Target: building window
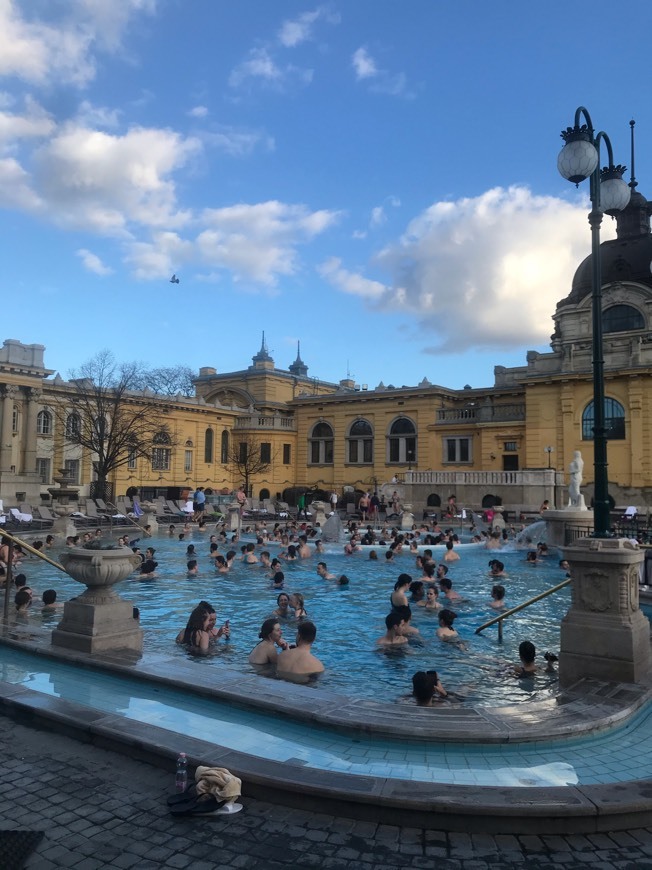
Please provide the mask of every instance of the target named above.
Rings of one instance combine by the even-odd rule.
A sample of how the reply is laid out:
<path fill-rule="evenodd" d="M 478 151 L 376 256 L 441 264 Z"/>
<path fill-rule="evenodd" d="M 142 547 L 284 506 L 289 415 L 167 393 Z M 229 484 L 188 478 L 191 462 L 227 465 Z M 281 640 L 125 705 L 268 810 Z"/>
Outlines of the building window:
<path fill-rule="evenodd" d="M 271 443 L 263 442 L 260 445 L 260 463 L 271 463 Z"/>
<path fill-rule="evenodd" d="M 48 411 L 42 410 L 37 414 L 37 435 L 52 435 L 52 416 Z"/>
<path fill-rule="evenodd" d="M 472 442 L 471 438 L 465 437 L 444 438 L 444 450 L 443 463 L 454 464 L 470 463 L 472 460 Z"/>
<path fill-rule="evenodd" d="M 228 464 L 229 460 L 229 433 L 227 430 L 223 430 L 221 437 L 221 464 Z"/>
<path fill-rule="evenodd" d="M 238 453 L 239 457 L 239 462 L 242 464 L 246 464 L 248 459 L 248 442 L 239 442 L 239 449 Z"/>
<path fill-rule="evenodd" d="M 625 414 L 623 406 L 615 400 L 610 398 L 605 398 L 604 402 L 605 432 L 606 438 L 610 440 L 622 440 L 626 437 Z M 586 407 L 582 416 L 582 440 L 593 440 L 594 415 L 594 403 L 592 400 Z"/>
<path fill-rule="evenodd" d="M 153 471 L 167 471 L 170 469 L 171 453 L 171 449 L 157 447 L 152 449 L 152 458 L 151 462 Z"/>
<path fill-rule="evenodd" d="M 283 444 L 283 465 L 291 465 L 291 444 Z"/>
<path fill-rule="evenodd" d="M 212 428 L 208 428 L 205 433 L 204 448 L 204 462 L 208 464 L 213 463 L 214 447 L 214 434 Z"/>
<path fill-rule="evenodd" d="M 16 434 L 19 430 L 19 413 L 18 408 L 14 405 L 12 415 L 12 432 Z"/>
<path fill-rule="evenodd" d="M 79 415 L 74 413 L 68 415 L 66 422 L 65 435 L 68 438 L 75 438 L 79 436 L 81 429 L 81 419 Z"/>
<path fill-rule="evenodd" d="M 365 420 L 357 420 L 351 425 L 347 439 L 348 449 L 348 462 L 351 464 L 371 464 L 373 461 L 373 431 L 371 425 Z"/>
<path fill-rule="evenodd" d="M 171 445 L 171 439 L 168 433 L 162 430 L 154 435 L 153 440 L 154 445 Z"/>
<path fill-rule="evenodd" d="M 36 471 L 39 476 L 42 484 L 51 484 L 51 458 L 36 458 Z"/>
<path fill-rule="evenodd" d="M 643 315 L 635 308 L 629 305 L 621 304 L 609 307 L 603 313 L 603 333 L 610 333 L 634 330 L 642 330 L 645 326 Z"/>
<path fill-rule="evenodd" d="M 184 472 L 188 473 L 192 472 L 193 464 L 193 451 L 186 449 L 184 455 Z"/>
<path fill-rule="evenodd" d="M 64 462 L 64 468 L 67 477 L 70 478 L 73 485 L 80 485 L 80 459 L 66 459 Z"/>
<path fill-rule="evenodd" d="M 333 465 L 333 428 L 327 423 L 321 422 L 314 425 L 309 441 L 309 464 Z"/>
<path fill-rule="evenodd" d="M 259 496 L 259 500 L 262 501 L 270 498 L 270 491 L 266 488 L 264 488 L 260 490 Z"/>
<path fill-rule="evenodd" d="M 518 448 L 517 442 L 513 441 L 504 442 L 504 452 L 517 452 Z"/>
<path fill-rule="evenodd" d="M 416 450 L 417 446 L 416 428 L 412 420 L 405 417 L 398 417 L 391 425 L 387 439 L 387 463 L 401 463 L 403 464 L 416 462 L 417 456 Z"/>
<path fill-rule="evenodd" d="M 137 466 L 137 453 L 135 448 L 131 448 L 128 455 L 127 466 L 128 470 L 136 470 Z"/>

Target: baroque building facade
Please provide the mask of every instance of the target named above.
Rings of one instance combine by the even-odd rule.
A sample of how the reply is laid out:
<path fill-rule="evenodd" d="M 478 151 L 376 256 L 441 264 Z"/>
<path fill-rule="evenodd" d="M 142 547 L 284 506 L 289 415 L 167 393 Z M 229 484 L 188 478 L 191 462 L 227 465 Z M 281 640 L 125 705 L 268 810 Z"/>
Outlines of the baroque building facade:
<path fill-rule="evenodd" d="M 265 468 L 251 476 L 251 493 L 254 498 L 280 498 L 289 487 L 326 490 L 400 488 L 402 498 L 418 508 L 443 504 L 452 493 L 459 503 L 474 507 L 495 502 L 534 509 L 546 497 L 551 504 L 564 505 L 564 473 L 577 449 L 583 453 L 586 502 L 592 497 L 592 439 L 593 403 L 591 321 L 591 256 L 576 271 L 570 293 L 557 304 L 549 353 L 529 352 L 523 367 L 495 367 L 492 387 L 455 390 L 423 380 L 414 387 L 379 384 L 371 390 L 344 379 L 337 384 L 310 377 L 300 354 L 286 370 L 277 368 L 264 341 L 248 367 L 225 374 L 204 366 L 195 381 L 196 396 L 189 398 L 134 394 L 130 400 L 150 405 L 153 414 L 164 413 L 172 438 L 152 444 L 152 453 L 118 467 L 112 482 L 116 496 L 135 485 L 146 495 L 175 495 L 183 489 L 202 485 L 230 491 L 242 482 L 232 459 L 233 449 L 258 450 Z M 615 505 L 652 506 L 652 238 L 650 227 L 651 204 L 637 191 L 635 181 L 630 205 L 617 217 L 617 238 L 602 244 L 605 411 L 608 433 L 610 495 Z M 22 500 L 37 502 L 62 467 L 87 496 L 93 477 L 93 457 L 69 442 L 65 426 L 57 427 L 48 406 L 54 396 L 72 395 L 69 383 L 44 366 L 44 347 L 7 339 L 0 351 L 0 496 L 8 506 Z"/>

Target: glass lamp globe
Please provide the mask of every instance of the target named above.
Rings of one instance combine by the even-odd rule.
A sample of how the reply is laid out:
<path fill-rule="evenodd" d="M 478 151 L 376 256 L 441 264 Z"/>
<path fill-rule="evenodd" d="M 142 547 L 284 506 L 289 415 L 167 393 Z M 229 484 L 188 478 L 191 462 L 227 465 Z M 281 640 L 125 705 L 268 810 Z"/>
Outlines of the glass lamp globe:
<path fill-rule="evenodd" d="M 598 165 L 598 152 L 591 142 L 583 138 L 578 138 L 567 141 L 558 156 L 557 163 L 558 169 L 561 175 L 574 184 L 578 184 L 590 176 Z"/>
<path fill-rule="evenodd" d="M 622 173 L 612 169 L 601 172 L 600 195 L 600 204 L 603 212 L 611 216 L 615 215 L 620 211 L 626 208 L 629 203 L 631 195 L 631 190 L 627 184 L 622 178 Z"/>

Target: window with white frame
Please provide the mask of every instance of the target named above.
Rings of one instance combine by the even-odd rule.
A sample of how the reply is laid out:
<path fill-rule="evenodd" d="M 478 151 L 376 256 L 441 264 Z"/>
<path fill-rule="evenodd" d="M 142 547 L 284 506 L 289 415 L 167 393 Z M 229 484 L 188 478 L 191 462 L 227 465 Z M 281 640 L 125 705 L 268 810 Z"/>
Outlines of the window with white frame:
<path fill-rule="evenodd" d="M 332 426 L 325 422 L 320 422 L 314 425 L 309 440 L 309 464 L 333 464 L 333 455 L 334 439 Z"/>
<path fill-rule="evenodd" d="M 371 464 L 373 461 L 373 430 L 370 423 L 366 420 L 361 419 L 356 421 L 351 425 L 347 439 L 347 456 L 349 464 Z"/>
<path fill-rule="evenodd" d="M 47 410 L 41 410 L 37 416 L 37 435 L 52 435 L 52 416 Z"/>
<path fill-rule="evenodd" d="M 12 432 L 16 434 L 19 430 L 20 422 L 20 417 L 18 408 L 14 405 L 12 415 Z"/>
<path fill-rule="evenodd" d="M 193 464 L 193 451 L 186 448 L 184 456 L 184 472 L 188 473 L 192 472 Z"/>
<path fill-rule="evenodd" d="M 444 439 L 444 447 L 443 464 L 464 464 L 472 462 L 472 439 L 468 437 L 449 437 Z"/>
<path fill-rule="evenodd" d="M 416 462 L 417 456 L 417 434 L 414 422 L 406 417 L 398 417 L 390 426 L 387 438 L 387 463 L 392 464 L 403 464 Z"/>
<path fill-rule="evenodd" d="M 136 470 L 137 466 L 137 452 L 135 448 L 130 448 L 128 456 L 127 465 L 128 470 Z"/>
<path fill-rule="evenodd" d="M 66 459 L 64 462 L 64 467 L 67 478 L 70 478 L 73 485 L 80 485 L 80 459 Z"/>
<path fill-rule="evenodd" d="M 151 462 L 153 471 L 167 471 L 170 469 L 171 455 L 171 450 L 168 448 L 156 447 L 152 449 L 152 458 Z"/>
<path fill-rule="evenodd" d="M 229 464 L 229 434 L 228 430 L 223 430 L 221 437 L 221 443 L 220 460 L 222 464 Z"/>
<path fill-rule="evenodd" d="M 80 435 L 81 427 L 81 419 L 79 415 L 75 413 L 68 414 L 66 421 L 65 434 L 67 438 L 74 438 Z"/>
<path fill-rule="evenodd" d="M 51 484 L 51 458 L 36 458 L 36 471 L 39 476 L 42 484 Z"/>

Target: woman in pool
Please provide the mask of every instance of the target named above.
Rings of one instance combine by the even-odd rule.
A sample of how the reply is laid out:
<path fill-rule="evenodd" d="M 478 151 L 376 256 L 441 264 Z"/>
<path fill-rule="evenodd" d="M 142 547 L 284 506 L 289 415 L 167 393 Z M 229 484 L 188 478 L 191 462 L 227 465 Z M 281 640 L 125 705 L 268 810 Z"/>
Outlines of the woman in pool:
<path fill-rule="evenodd" d="M 208 611 L 204 606 L 200 605 L 193 610 L 190 616 L 182 637 L 181 642 L 187 649 L 190 654 L 197 655 L 206 655 L 208 652 L 211 638 L 210 631 L 210 615 Z"/>
<path fill-rule="evenodd" d="M 260 641 L 251 652 L 248 658 L 249 664 L 260 665 L 271 664 L 276 666 L 278 653 L 276 648 L 283 650 L 288 649 L 288 644 L 282 637 L 282 629 L 277 619 L 272 617 L 265 620 L 262 625 L 259 635 Z"/>
<path fill-rule="evenodd" d="M 412 678 L 413 689 L 412 693 L 416 700 L 417 706 L 432 706 L 435 697 L 446 697 L 447 693 L 440 681 L 436 671 L 419 671 L 414 674 Z"/>
<path fill-rule="evenodd" d="M 218 554 L 215 558 L 215 568 L 217 573 L 224 574 L 228 573 L 230 569 L 225 559 L 222 555 Z"/>
<path fill-rule="evenodd" d="M 439 614 L 439 627 L 437 630 L 436 634 L 439 639 L 445 641 L 459 641 L 459 636 L 457 632 L 453 627 L 453 624 L 458 615 L 449 609 L 442 609 Z"/>
<path fill-rule="evenodd" d="M 423 607 L 427 610 L 435 611 L 440 610 L 442 606 L 438 599 L 438 591 L 435 585 L 430 585 L 427 590 L 425 599 L 418 602 L 418 606 Z"/>
<path fill-rule="evenodd" d="M 408 606 L 409 602 L 407 596 L 407 592 L 413 579 L 407 574 L 401 574 L 395 584 L 394 589 L 390 596 L 390 602 L 392 609 L 404 606 Z"/>
<path fill-rule="evenodd" d="M 534 549 L 527 552 L 526 560 L 527 564 L 536 565 L 538 561 L 537 557 L 537 553 Z"/>
<path fill-rule="evenodd" d="M 294 618 L 298 620 L 307 619 L 308 615 L 304 605 L 304 596 L 300 593 L 292 593 L 290 596 L 290 606 L 294 611 Z"/>
<path fill-rule="evenodd" d="M 290 619 L 292 615 L 289 610 L 290 606 L 290 596 L 286 593 L 280 593 L 277 598 L 277 608 L 273 611 L 272 615 L 279 619 Z"/>
<path fill-rule="evenodd" d="M 415 580 L 409 585 L 410 599 L 410 603 L 418 603 L 425 599 L 425 589 L 423 581 L 419 580 Z"/>

